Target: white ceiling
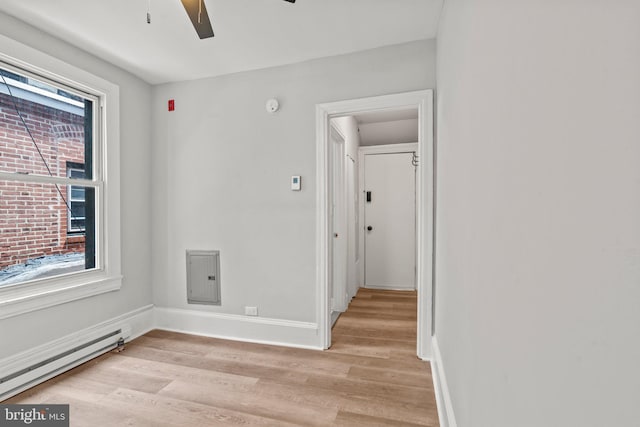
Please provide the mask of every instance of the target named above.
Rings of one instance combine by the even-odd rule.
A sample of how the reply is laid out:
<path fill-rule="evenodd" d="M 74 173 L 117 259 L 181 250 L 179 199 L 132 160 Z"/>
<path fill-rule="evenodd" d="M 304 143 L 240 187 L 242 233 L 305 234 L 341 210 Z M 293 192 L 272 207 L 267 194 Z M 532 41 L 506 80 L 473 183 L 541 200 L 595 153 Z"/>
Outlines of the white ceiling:
<path fill-rule="evenodd" d="M 370 111 L 354 115 L 354 117 L 357 121 L 361 146 L 381 145 L 417 142 L 419 130 L 418 115 L 418 108 L 410 108 L 412 109 Z"/>
<path fill-rule="evenodd" d="M 419 125 L 417 117 L 416 119 L 409 119 L 368 123 L 359 125 L 359 129 L 360 145 L 364 146 L 409 143 L 418 142 L 419 134 Z"/>
<path fill-rule="evenodd" d="M 418 112 L 417 108 L 410 108 L 412 109 L 395 110 L 370 111 L 354 115 L 355 118 L 358 124 L 365 124 L 383 122 L 388 122 L 401 120 L 418 119 Z"/>
<path fill-rule="evenodd" d="M 422 39 L 435 37 L 442 0 L 298 0 L 295 5 L 282 0 L 205 0 L 214 28 L 215 38 L 199 40 L 179 0 L 151 0 L 151 24 L 146 23 L 148 0 L 1 0 L 0 10 L 124 68 L 153 84 L 207 77 L 298 62 L 314 58 L 341 54 Z"/>

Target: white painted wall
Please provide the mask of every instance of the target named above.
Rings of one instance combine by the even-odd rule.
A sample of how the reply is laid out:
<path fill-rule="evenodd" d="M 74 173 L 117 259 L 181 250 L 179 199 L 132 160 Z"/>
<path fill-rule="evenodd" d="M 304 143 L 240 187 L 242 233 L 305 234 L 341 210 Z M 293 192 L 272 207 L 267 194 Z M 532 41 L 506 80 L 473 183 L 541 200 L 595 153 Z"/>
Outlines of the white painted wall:
<path fill-rule="evenodd" d="M 561 426 L 638 426 L 640 393 L 640 183 L 640 3 L 636 1 L 557 0 L 552 2 L 496 0 L 447 0 L 438 38 L 438 153 L 436 277 L 436 334 L 458 427 Z"/>
<path fill-rule="evenodd" d="M 410 43 L 279 67 L 200 80 L 157 86 L 153 95 L 153 232 L 152 240 L 154 301 L 158 306 L 236 314 L 242 314 L 244 305 L 257 306 L 262 317 L 308 322 L 316 321 L 315 254 L 315 105 L 319 103 L 434 87 L 435 42 L 430 40 Z M 186 249 L 221 249 L 222 307 L 186 305 L 184 253 Z M 275 95 L 281 102 L 281 110 L 275 114 L 265 113 L 264 102 Z M 292 192 L 289 188 L 290 175 L 302 175 L 302 192 Z M 175 99 L 176 111 L 170 114 L 166 111 L 167 99 Z"/>
<path fill-rule="evenodd" d="M 128 73 L 44 33 L 20 21 L 0 13 L 0 33 L 17 41 L 51 55 L 112 82 L 120 86 L 121 176 L 121 194 L 122 270 L 124 278 L 121 290 L 57 306 L 44 310 L 6 319 L 0 321 L 0 359 L 123 314 L 151 303 L 150 264 L 150 173 L 150 123 L 151 89 L 149 85 Z"/>

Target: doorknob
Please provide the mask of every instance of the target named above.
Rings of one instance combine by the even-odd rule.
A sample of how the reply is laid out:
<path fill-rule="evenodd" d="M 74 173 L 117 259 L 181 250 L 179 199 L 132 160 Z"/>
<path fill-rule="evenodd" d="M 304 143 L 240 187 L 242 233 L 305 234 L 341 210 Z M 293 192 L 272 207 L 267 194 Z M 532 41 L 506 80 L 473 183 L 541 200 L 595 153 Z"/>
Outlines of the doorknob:
<path fill-rule="evenodd" d="M 370 231 L 372 231 L 373 227 L 371 226 L 367 226 L 367 230 Z"/>

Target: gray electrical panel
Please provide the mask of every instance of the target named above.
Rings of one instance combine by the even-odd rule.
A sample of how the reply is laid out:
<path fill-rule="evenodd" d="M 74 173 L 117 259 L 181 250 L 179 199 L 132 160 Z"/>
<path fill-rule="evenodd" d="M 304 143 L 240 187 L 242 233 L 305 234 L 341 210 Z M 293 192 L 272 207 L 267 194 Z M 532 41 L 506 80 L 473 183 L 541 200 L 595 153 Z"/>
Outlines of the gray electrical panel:
<path fill-rule="evenodd" d="M 219 251 L 187 250 L 186 254 L 187 268 L 187 299 L 189 304 L 198 304 L 221 305 L 220 290 L 220 263 Z"/>

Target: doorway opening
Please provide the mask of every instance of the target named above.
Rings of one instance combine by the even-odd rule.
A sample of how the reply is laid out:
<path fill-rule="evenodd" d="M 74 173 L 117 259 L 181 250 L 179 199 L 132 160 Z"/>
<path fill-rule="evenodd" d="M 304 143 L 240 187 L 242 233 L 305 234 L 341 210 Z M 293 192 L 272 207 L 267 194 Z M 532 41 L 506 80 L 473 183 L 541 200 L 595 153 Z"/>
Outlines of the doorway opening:
<path fill-rule="evenodd" d="M 417 354 L 421 359 L 429 359 L 431 352 L 431 324 L 433 225 L 433 146 L 432 91 L 427 90 L 318 105 L 316 118 L 318 163 L 317 190 L 318 212 L 317 235 L 317 285 L 318 299 L 317 316 L 321 346 L 326 349 L 331 346 L 331 327 L 339 314 L 345 310 L 361 286 L 371 288 L 417 290 Z"/>

